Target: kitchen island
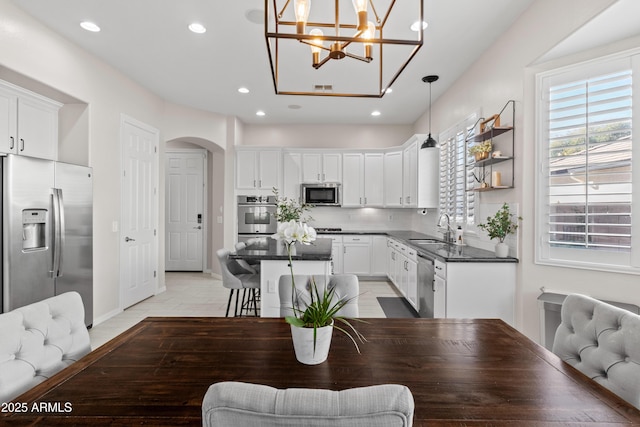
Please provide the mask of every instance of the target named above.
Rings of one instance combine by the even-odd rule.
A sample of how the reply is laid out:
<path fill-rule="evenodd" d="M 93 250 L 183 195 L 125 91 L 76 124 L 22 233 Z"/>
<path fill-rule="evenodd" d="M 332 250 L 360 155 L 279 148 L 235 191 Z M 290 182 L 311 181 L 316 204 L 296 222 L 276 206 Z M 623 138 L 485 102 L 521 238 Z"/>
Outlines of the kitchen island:
<path fill-rule="evenodd" d="M 266 237 L 262 244 L 253 245 L 230 255 L 231 258 L 242 259 L 249 261 L 260 261 L 261 284 L 260 291 L 260 309 L 261 317 L 280 317 L 280 301 L 278 291 L 278 283 L 280 276 L 291 274 L 289 262 L 289 255 L 286 248 L 282 243 L 270 238 Z M 331 274 L 332 239 L 319 238 L 307 246 L 296 242 L 292 252 L 291 258 L 293 262 L 294 273 L 308 275 L 315 274 L 326 275 Z"/>

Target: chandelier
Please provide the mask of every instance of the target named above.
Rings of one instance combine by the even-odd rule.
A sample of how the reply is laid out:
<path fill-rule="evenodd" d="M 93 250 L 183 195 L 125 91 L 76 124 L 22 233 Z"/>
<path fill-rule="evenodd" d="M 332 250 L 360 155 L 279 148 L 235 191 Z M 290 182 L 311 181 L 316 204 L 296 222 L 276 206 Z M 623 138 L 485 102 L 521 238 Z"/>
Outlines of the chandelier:
<path fill-rule="evenodd" d="M 381 98 L 396 80 L 423 44 L 423 0 L 324 0 L 265 0 L 265 35 L 272 76 L 276 94 L 293 95 L 308 95 Z M 419 30 L 410 29 L 413 23 L 419 23 Z"/>

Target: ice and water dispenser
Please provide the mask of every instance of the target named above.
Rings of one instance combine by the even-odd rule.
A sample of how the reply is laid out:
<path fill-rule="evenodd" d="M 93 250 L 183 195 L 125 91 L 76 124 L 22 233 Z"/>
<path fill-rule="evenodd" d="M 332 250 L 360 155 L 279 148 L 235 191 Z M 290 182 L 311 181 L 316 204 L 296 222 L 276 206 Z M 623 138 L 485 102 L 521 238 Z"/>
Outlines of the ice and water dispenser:
<path fill-rule="evenodd" d="M 46 247 L 46 227 L 48 210 L 44 209 L 27 209 L 22 211 L 23 246 L 22 244 L 23 251 L 29 251 L 45 249 Z"/>

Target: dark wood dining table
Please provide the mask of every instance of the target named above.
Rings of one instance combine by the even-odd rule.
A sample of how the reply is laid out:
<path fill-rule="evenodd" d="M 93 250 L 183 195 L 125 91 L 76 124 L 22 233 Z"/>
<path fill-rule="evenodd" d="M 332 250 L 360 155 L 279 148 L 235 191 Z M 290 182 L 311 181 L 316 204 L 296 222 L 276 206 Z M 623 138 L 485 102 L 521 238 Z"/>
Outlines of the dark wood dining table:
<path fill-rule="evenodd" d="M 210 384 L 221 381 L 239 381 L 264 384 L 279 388 L 323 388 L 335 390 L 386 383 L 406 384 L 412 392 L 415 402 L 414 426 L 636 425 L 640 423 L 640 411 L 581 374 L 554 355 L 500 320 L 406 319 L 370 319 L 356 325 L 368 340 L 360 346 L 361 355 L 346 337 L 335 330 L 328 360 L 321 365 L 307 366 L 296 361 L 287 324 L 280 318 L 194 318 L 148 318 L 8 404 L 3 404 L 0 425 L 73 425 L 92 426 L 115 425 L 153 425 L 164 426 L 201 425 L 201 401 Z"/>

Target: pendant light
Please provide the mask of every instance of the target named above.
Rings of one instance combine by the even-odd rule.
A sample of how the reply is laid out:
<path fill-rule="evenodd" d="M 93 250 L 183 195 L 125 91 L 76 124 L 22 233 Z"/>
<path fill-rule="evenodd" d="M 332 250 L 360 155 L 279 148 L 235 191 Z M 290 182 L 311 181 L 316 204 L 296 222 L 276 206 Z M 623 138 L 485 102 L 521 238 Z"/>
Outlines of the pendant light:
<path fill-rule="evenodd" d="M 421 149 L 428 148 L 432 148 L 437 146 L 437 142 L 431 135 L 431 84 L 439 79 L 439 75 L 429 75 L 422 78 L 423 82 L 429 83 L 429 132 L 427 140 L 425 140 L 421 146 Z"/>

